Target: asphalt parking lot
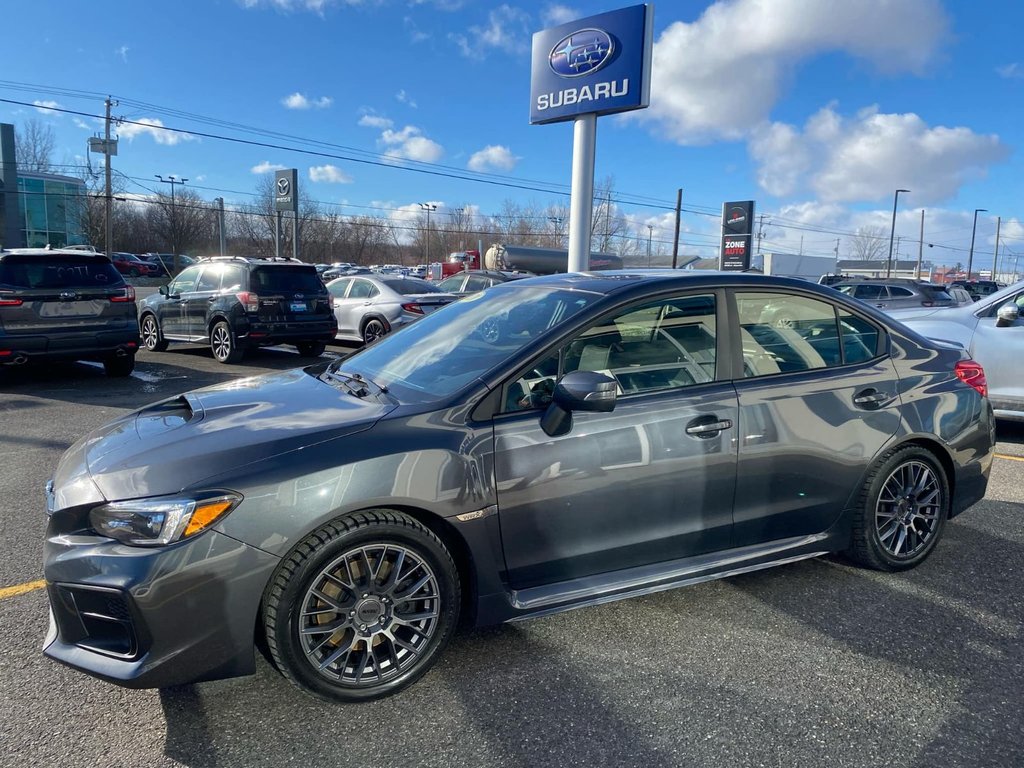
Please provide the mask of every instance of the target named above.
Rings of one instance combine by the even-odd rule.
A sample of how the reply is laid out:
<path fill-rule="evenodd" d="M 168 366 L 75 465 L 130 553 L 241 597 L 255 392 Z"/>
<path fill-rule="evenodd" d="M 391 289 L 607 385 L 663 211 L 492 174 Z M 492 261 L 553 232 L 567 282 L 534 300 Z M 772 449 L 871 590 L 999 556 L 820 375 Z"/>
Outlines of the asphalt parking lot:
<path fill-rule="evenodd" d="M 219 366 L 202 347 L 182 347 L 163 354 L 141 353 L 132 378 L 107 380 L 100 367 L 76 364 L 40 370 L 0 369 L 0 638 L 0 763 L 4 766 L 327 766 L 846 766 L 1020 768 L 1024 760 L 1024 427 L 1004 424 L 986 501 L 951 523 L 937 551 L 921 568 L 898 576 L 861 571 L 837 559 L 822 559 L 513 625 L 459 633 L 440 663 L 409 691 L 376 703 L 345 707 L 323 703 L 289 686 L 260 658 L 257 676 L 159 691 L 127 691 L 45 661 L 39 650 L 47 625 L 46 598 L 39 585 L 45 516 L 42 487 L 63 451 L 87 431 L 125 411 L 186 389 L 302 364 L 290 348 L 252 352 L 240 366 Z"/>

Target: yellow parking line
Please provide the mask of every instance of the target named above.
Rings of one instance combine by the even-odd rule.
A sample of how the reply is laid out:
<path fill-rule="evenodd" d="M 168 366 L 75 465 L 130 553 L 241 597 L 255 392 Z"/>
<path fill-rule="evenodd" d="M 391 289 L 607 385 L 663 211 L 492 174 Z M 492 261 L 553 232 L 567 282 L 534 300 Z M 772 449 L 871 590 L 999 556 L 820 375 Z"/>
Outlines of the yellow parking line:
<path fill-rule="evenodd" d="M 46 586 L 46 580 L 39 580 L 28 582 L 8 587 L 0 588 L 0 599 L 3 599 L 16 596 L 40 589 Z"/>
<path fill-rule="evenodd" d="M 1006 459 L 1014 461 L 1024 462 L 1024 457 L 1020 456 L 1007 455 L 1007 454 L 994 453 L 994 458 Z"/>

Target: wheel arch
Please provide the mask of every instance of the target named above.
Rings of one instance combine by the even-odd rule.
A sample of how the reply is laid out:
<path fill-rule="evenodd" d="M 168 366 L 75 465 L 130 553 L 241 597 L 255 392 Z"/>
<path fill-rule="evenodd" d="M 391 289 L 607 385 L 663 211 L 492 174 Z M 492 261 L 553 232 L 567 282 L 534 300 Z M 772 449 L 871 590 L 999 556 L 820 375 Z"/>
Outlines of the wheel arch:
<path fill-rule="evenodd" d="M 391 332 L 392 328 L 390 323 L 385 316 L 377 312 L 365 314 L 360 322 L 359 329 L 359 335 L 362 336 L 366 325 L 372 320 L 378 320 L 383 323 L 387 333 Z"/>

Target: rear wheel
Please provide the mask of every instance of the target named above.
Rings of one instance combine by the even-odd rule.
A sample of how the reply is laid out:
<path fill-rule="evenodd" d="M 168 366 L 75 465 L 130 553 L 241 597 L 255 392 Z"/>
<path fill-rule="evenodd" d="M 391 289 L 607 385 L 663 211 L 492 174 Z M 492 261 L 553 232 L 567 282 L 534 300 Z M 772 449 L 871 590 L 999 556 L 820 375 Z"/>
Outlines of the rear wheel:
<path fill-rule="evenodd" d="M 363 341 L 365 345 L 371 344 L 388 332 L 388 330 L 382 321 L 374 318 L 365 323 L 362 333 Z"/>
<path fill-rule="evenodd" d="M 306 538 L 282 561 L 264 596 L 264 624 L 270 657 L 283 675 L 297 686 L 322 697 L 344 702 L 366 701 L 395 693 L 416 681 L 428 670 L 449 640 L 457 622 L 460 604 L 460 588 L 455 564 L 443 543 L 428 529 L 404 513 L 379 509 L 354 514 L 327 524 Z"/>
<path fill-rule="evenodd" d="M 131 267 L 128 272 L 128 276 L 131 277 L 136 278 L 140 276 L 140 272 L 137 268 Z"/>
<path fill-rule="evenodd" d="M 143 317 L 141 324 L 141 335 L 143 343 L 147 350 L 157 352 L 161 352 L 166 350 L 168 346 L 168 341 L 162 338 L 156 319 L 153 315 L 148 314 Z"/>
<path fill-rule="evenodd" d="M 895 450 L 882 459 L 868 477 L 862 490 L 853 522 L 853 534 L 849 556 L 862 565 L 879 570 L 896 571 L 912 568 L 924 561 L 937 545 L 949 513 L 950 497 L 948 480 L 942 466 L 931 453 L 917 446 L 907 446 Z"/>
<path fill-rule="evenodd" d="M 303 357 L 320 357 L 326 349 L 326 343 L 322 342 L 301 342 L 296 344 L 299 355 Z"/>
<path fill-rule="evenodd" d="M 112 377 L 124 377 L 128 376 L 133 372 L 135 365 L 135 354 L 130 354 L 123 357 L 112 357 L 108 358 L 103 361 L 104 369 L 107 376 Z"/>
<path fill-rule="evenodd" d="M 210 339 L 210 345 L 214 358 L 219 362 L 225 364 L 237 363 L 242 359 L 244 352 L 238 345 L 234 334 L 229 324 L 224 321 L 219 321 L 211 328 Z"/>

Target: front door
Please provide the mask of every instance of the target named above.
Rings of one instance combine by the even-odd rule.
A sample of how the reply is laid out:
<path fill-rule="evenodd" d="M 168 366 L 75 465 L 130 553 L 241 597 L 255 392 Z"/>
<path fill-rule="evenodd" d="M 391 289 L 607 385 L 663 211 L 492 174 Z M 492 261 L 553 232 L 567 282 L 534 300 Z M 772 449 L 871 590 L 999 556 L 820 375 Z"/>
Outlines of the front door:
<path fill-rule="evenodd" d="M 1024 291 L 993 305 L 987 315 L 979 319 L 970 346 L 971 355 L 984 367 L 990 400 L 996 410 L 1024 411 L 1024 378 L 1021 363 L 1024 358 Z M 1022 317 L 1010 325 L 999 326 L 996 314 L 1001 306 L 1015 302 Z"/>
<path fill-rule="evenodd" d="M 500 523 L 510 584 L 515 590 L 675 559 L 730 547 L 736 469 L 733 436 L 738 414 L 734 387 L 716 374 L 720 358 L 717 328 L 722 326 L 718 293 L 679 296 L 629 307 L 602 320 L 507 382 L 503 392 L 503 413 L 495 417 L 495 467 Z M 621 395 L 612 413 L 575 413 L 569 433 L 550 438 L 538 424 L 557 377 L 573 370 L 599 371 L 616 378 Z"/>
<path fill-rule="evenodd" d="M 738 448 L 738 478 L 734 517 L 736 547 L 822 533 L 838 520 L 852 489 L 857 488 L 866 466 L 900 426 L 897 373 L 886 351 L 880 326 L 826 301 L 786 292 L 736 291 L 734 295 L 742 345 L 742 371 L 735 383 L 739 399 Z M 784 325 L 772 320 L 781 314 L 792 319 Z"/>
<path fill-rule="evenodd" d="M 201 270 L 201 266 L 192 266 L 180 273 L 168 286 L 166 299 L 157 306 L 158 319 L 162 332 L 166 336 L 187 336 L 185 317 L 184 315 L 187 304 L 183 304 L 183 300 L 194 291 Z"/>
<path fill-rule="evenodd" d="M 217 298 L 220 290 L 224 264 L 211 263 L 204 266 L 195 286 L 195 290 L 183 296 L 183 308 L 186 327 L 183 332 L 195 340 L 206 338 L 208 334 L 207 322 L 211 303 Z"/>

